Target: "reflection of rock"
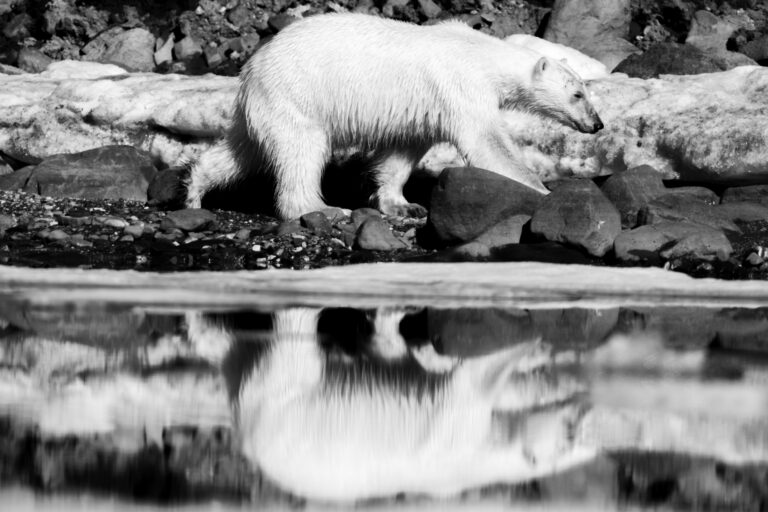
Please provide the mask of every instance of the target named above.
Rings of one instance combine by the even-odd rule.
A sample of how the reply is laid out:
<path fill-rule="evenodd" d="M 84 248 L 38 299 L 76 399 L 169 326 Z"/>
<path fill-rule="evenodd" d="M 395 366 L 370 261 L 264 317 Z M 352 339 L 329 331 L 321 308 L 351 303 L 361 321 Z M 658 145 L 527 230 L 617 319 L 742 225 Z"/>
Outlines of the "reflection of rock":
<path fill-rule="evenodd" d="M 622 309 L 620 314 L 618 330 L 627 334 L 636 333 L 647 333 L 660 336 L 666 346 L 682 349 L 700 349 L 708 346 L 714 338 L 719 322 L 713 311 L 709 309 L 690 307 L 676 307 L 654 308 L 640 308 Z"/>
<path fill-rule="evenodd" d="M 753 351 L 757 352 L 768 353 L 768 309 L 764 308 L 756 309 L 723 309 L 716 315 L 715 322 L 717 333 L 717 345 L 725 349 Z"/>

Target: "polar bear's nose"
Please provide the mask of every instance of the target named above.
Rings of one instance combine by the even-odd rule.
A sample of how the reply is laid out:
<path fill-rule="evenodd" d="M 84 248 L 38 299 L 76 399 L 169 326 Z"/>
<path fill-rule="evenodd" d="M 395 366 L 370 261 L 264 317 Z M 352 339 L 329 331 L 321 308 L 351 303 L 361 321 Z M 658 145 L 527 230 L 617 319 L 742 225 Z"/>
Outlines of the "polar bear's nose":
<path fill-rule="evenodd" d="M 598 119 L 593 125 L 592 133 L 596 133 L 604 128 L 604 125 L 602 121 L 598 118 Z"/>

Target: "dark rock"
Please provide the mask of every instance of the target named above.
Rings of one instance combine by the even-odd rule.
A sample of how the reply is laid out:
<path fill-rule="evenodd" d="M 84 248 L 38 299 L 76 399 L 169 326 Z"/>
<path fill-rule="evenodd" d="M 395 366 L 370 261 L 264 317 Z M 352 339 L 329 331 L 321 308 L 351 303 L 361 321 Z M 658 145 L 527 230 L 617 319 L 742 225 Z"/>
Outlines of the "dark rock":
<path fill-rule="evenodd" d="M 149 184 L 147 191 L 147 200 L 150 205 L 168 208 L 179 208 L 183 206 L 186 196 L 186 188 L 185 181 L 189 173 L 189 169 L 185 167 L 173 167 L 158 172 Z"/>
<path fill-rule="evenodd" d="M 582 349 L 592 347 L 601 344 L 617 325 L 619 314 L 619 308 L 603 309 L 566 308 L 568 309 L 530 309 L 530 315 L 535 327 L 535 332 L 541 336 L 542 341 L 550 344 L 557 349 Z"/>
<path fill-rule="evenodd" d="M 407 244 L 398 238 L 391 232 L 389 224 L 382 217 L 368 217 L 361 225 L 357 232 L 355 244 L 359 249 L 386 251 L 407 248 Z"/>
<path fill-rule="evenodd" d="M 701 202 L 707 205 L 712 206 L 719 204 L 720 200 L 719 196 L 713 191 L 705 187 L 690 186 L 665 189 L 665 195 L 681 198 L 690 198 Z"/>
<path fill-rule="evenodd" d="M 299 220 L 297 219 L 283 221 L 277 228 L 276 232 L 278 236 L 302 232 L 302 228 Z"/>
<path fill-rule="evenodd" d="M 307 228 L 316 233 L 329 234 L 332 230 L 332 225 L 327 216 L 321 211 L 306 213 L 300 217 L 300 222 L 303 227 Z"/>
<path fill-rule="evenodd" d="M 31 35 L 31 31 L 34 21 L 30 15 L 26 13 L 21 13 L 12 17 L 3 27 L 2 34 L 8 39 L 15 42 L 20 42 Z"/>
<path fill-rule="evenodd" d="M 631 228 L 637 226 L 637 215 L 640 209 L 657 197 L 664 194 L 666 190 L 663 183 L 661 173 L 649 165 L 642 165 L 610 176 L 601 187 L 602 191 L 618 210 L 621 216 L 622 228 Z"/>
<path fill-rule="evenodd" d="M 220 48 L 216 47 L 211 47 L 209 46 L 204 49 L 204 55 L 207 66 L 212 68 L 217 66 L 221 64 L 224 60 L 224 56 L 223 56 Z"/>
<path fill-rule="evenodd" d="M 688 45 L 670 42 L 664 42 L 655 44 L 642 54 L 629 56 L 615 67 L 613 71 L 627 74 L 631 77 L 644 78 L 658 78 L 660 74 L 688 75 L 723 71 L 726 67 L 717 59 L 707 55 L 696 47 Z"/>
<path fill-rule="evenodd" d="M 432 193 L 427 224 L 441 241 L 448 243 L 465 242 L 473 240 L 492 226 L 504 219 L 518 214 L 531 215 L 545 195 L 525 185 L 495 173 L 481 169 L 468 167 L 446 168 L 440 175 Z"/>
<path fill-rule="evenodd" d="M 750 202 L 762 204 L 768 206 L 768 185 L 750 185 L 752 186 L 734 187 L 726 189 L 723 193 L 721 203 L 739 202 Z"/>
<path fill-rule="evenodd" d="M 733 249 L 728 239 L 721 230 L 705 225 L 692 222 L 661 222 L 656 224 L 643 226 L 623 232 L 616 237 L 614 246 L 617 260 L 633 262 L 642 261 L 657 262 L 661 259 L 668 259 L 684 257 L 704 261 L 710 261 L 715 259 L 726 260 L 732 253 Z"/>
<path fill-rule="evenodd" d="M 643 333 L 653 338 L 659 338 L 664 346 L 676 349 L 698 350 L 707 348 L 715 337 L 718 322 L 716 314 L 707 308 L 668 306 L 661 308 L 657 307 L 622 309 L 620 315 L 617 331 L 627 333 L 642 340 L 639 334 Z"/>
<path fill-rule="evenodd" d="M 23 187 L 25 191 L 53 197 L 77 197 L 89 199 L 127 199 L 146 201 L 147 197 L 146 193 L 149 182 L 154 178 L 156 171 L 148 154 L 131 146 L 106 146 L 78 153 L 57 155 L 47 158 L 33 169 Z M 0 184 L 2 188 L 5 176 L 1 176 Z M 7 177 L 13 177 L 22 170 Z"/>
<path fill-rule="evenodd" d="M 560 185 L 551 193 L 543 199 L 539 207 L 535 212 L 531 221 L 531 231 L 551 241 L 568 243 L 582 248 L 592 255 L 603 256 L 613 247 L 614 240 L 621 230 L 621 218 L 617 209 L 590 179 L 571 179 Z"/>
<path fill-rule="evenodd" d="M 299 20 L 299 18 L 288 14 L 283 13 L 281 14 L 277 14 L 269 17 L 268 24 L 269 28 L 275 33 L 277 33 L 291 24 Z"/>
<path fill-rule="evenodd" d="M 739 50 L 740 52 L 754 60 L 759 62 L 768 61 L 768 34 L 745 43 Z"/>
<path fill-rule="evenodd" d="M 35 168 L 34 164 L 29 166 L 26 166 L 16 171 L 9 174 L 0 175 L 0 189 L 13 191 L 20 190 L 24 190 L 25 186 L 29 179 Z"/>
<path fill-rule="evenodd" d="M 641 210 L 638 216 L 638 224 L 643 225 L 655 224 L 663 222 L 688 222 L 702 224 L 721 230 L 728 230 L 734 232 L 740 232 L 739 228 L 723 213 L 714 206 L 709 205 L 695 197 L 686 196 L 662 195 L 649 203 Z"/>
<path fill-rule="evenodd" d="M 746 308 L 722 309 L 714 318 L 717 331 L 717 347 L 732 350 L 768 353 L 768 308 L 750 309 Z"/>
<path fill-rule="evenodd" d="M 218 218 L 214 213 L 204 209 L 190 208 L 169 212 L 161 223 L 160 228 L 166 230 L 175 228 L 186 232 L 207 230 L 214 226 Z"/>
<path fill-rule="evenodd" d="M 363 223 L 370 218 L 382 218 L 381 212 L 372 208 L 359 208 L 351 212 L 351 221 L 354 226 L 354 230 L 358 230 Z"/>
<path fill-rule="evenodd" d="M 44 71 L 53 60 L 42 52 L 34 48 L 24 47 L 19 50 L 19 52 L 17 64 L 20 69 L 32 73 L 38 73 Z"/>
<path fill-rule="evenodd" d="M 328 218 L 331 223 L 336 223 L 347 218 L 347 213 L 343 209 L 336 207 L 327 207 L 320 211 Z"/>
<path fill-rule="evenodd" d="M 529 342 L 538 338 L 530 312 L 524 309 L 461 308 L 457 309 L 427 309 L 427 334 L 441 354 L 465 358 L 486 355 L 508 347 L 512 344 Z"/>
<path fill-rule="evenodd" d="M 718 213 L 722 216 L 732 221 L 750 222 L 759 221 L 768 221 L 768 206 L 763 205 L 751 202 L 731 202 L 720 204 L 715 207 Z"/>
<path fill-rule="evenodd" d="M 475 258 L 485 258 L 490 256 L 492 249 L 506 245 L 519 243 L 524 225 L 532 218 L 527 215 L 514 215 L 501 220 L 492 226 L 474 240 L 464 244 L 455 249 L 460 253 Z"/>

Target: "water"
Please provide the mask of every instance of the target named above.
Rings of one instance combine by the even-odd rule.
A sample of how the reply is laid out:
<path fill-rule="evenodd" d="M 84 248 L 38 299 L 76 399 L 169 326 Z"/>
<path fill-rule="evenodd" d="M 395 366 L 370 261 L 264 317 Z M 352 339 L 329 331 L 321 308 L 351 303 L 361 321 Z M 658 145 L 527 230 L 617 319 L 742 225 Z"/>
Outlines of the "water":
<path fill-rule="evenodd" d="M 365 309 L 292 307 L 231 310 L 87 302 L 37 303 L 7 295 L 0 304 L 0 509 L 127 509 L 174 505 L 188 508 L 363 509 L 433 510 L 460 509 L 568 510 L 697 509 L 757 510 L 768 504 L 768 308 L 647 306 L 553 308 L 542 304 L 499 308 L 370 307 Z"/>

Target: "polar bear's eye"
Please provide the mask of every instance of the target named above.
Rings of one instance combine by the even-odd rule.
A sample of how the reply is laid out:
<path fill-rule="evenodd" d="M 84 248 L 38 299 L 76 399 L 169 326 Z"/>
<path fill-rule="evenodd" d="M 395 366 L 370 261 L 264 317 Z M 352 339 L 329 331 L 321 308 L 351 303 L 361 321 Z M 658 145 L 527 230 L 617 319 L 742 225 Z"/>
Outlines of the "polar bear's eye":
<path fill-rule="evenodd" d="M 581 92 L 577 92 L 574 94 L 574 98 L 578 99 L 582 99 L 583 98 L 583 94 Z"/>

